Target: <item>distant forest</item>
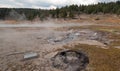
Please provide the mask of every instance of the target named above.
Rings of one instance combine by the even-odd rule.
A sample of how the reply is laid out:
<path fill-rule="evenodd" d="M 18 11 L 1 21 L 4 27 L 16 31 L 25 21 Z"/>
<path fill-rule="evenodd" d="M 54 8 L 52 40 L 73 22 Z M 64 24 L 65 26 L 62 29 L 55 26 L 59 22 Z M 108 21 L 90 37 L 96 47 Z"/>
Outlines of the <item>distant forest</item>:
<path fill-rule="evenodd" d="M 120 1 L 116 1 L 118 2 L 103 3 L 101 3 L 90 5 L 78 5 L 80 6 L 76 5 L 73 5 L 67 6 L 60 8 L 48 10 L 37 9 L 21 8 L 0 8 L 0 19 L 3 20 L 9 19 L 22 20 L 32 20 L 36 18 L 40 18 L 38 19 L 43 20 L 49 18 L 74 18 L 75 16 L 79 16 L 81 14 L 97 14 L 101 13 L 104 14 L 108 13 L 111 14 L 115 14 L 120 15 Z"/>

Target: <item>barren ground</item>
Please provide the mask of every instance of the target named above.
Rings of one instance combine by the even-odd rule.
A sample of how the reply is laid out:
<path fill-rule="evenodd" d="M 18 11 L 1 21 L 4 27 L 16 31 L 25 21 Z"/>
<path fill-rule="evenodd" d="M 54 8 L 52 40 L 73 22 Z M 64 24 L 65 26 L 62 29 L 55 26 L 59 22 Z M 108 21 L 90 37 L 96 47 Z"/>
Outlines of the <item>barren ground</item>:
<path fill-rule="evenodd" d="M 90 58 L 90 62 L 86 69 L 86 71 L 120 71 L 120 67 L 119 69 L 120 63 L 120 26 L 119 21 L 120 21 L 119 17 L 113 16 L 115 17 L 111 18 L 109 16 L 104 19 L 101 18 L 104 18 L 98 15 L 97 17 L 98 19 L 99 16 L 100 20 L 95 20 L 96 18 L 95 16 L 91 16 L 93 17 L 92 21 L 90 21 L 91 19 L 89 15 L 88 18 L 81 16 L 80 20 L 75 20 L 67 21 L 70 23 L 63 22 L 63 24 L 60 24 L 60 22 L 58 22 L 59 24 L 51 22 L 46 22 L 42 24 L 41 23 L 39 24 L 35 22 L 35 24 L 22 24 L 24 23 L 18 24 L 6 24 L 6 21 L 2 21 L 0 24 L 0 71 L 63 71 L 52 67 L 51 62 L 51 58 L 58 52 L 65 49 L 80 50 L 84 51 L 88 56 Z M 22 60 L 24 59 L 23 57 L 26 53 L 30 53 L 28 52 L 34 52 L 38 54 L 39 56 L 36 58 L 26 60 Z M 9 22 L 7 21 L 7 23 L 11 23 Z"/>

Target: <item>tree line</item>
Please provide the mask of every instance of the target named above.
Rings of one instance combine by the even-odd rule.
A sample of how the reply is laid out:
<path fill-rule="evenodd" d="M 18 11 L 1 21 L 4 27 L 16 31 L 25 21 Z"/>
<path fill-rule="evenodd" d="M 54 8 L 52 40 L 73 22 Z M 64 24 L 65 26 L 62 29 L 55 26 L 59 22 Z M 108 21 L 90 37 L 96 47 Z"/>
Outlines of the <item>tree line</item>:
<path fill-rule="evenodd" d="M 73 18 L 78 15 L 83 14 L 96 14 L 100 13 L 107 14 L 105 13 L 114 14 L 120 15 L 120 1 L 117 1 L 117 2 L 101 3 L 89 5 L 74 5 L 66 6 L 61 8 L 46 10 L 38 9 L 22 8 L 0 8 L 0 19 L 5 20 L 6 18 L 6 17 L 10 16 L 10 12 L 14 10 L 16 12 L 22 16 L 24 15 L 25 16 L 27 20 L 32 20 L 37 17 L 39 17 L 40 20 L 43 20 L 49 18 L 47 17 L 54 18 Z"/>

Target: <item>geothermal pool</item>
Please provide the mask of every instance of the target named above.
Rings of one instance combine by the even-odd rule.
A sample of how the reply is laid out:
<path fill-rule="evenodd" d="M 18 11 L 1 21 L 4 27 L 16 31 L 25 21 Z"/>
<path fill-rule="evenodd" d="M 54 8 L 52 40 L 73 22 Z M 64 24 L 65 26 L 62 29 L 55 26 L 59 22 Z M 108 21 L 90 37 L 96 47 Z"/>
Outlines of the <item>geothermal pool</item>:
<path fill-rule="evenodd" d="M 107 34 L 108 33 L 106 33 L 95 31 L 88 29 L 79 29 L 73 30 L 75 29 L 69 29 L 70 27 L 74 27 L 90 25 L 91 24 L 72 24 L 72 23 L 68 25 L 69 24 L 53 24 L 49 23 L 51 24 L 14 24 L 0 24 L 0 69 L 1 71 L 14 70 L 19 70 L 24 71 L 22 70 L 29 71 L 29 70 L 31 71 L 35 69 L 37 70 L 44 71 L 57 71 L 53 68 L 51 67 L 51 63 L 50 59 L 57 53 L 57 50 L 62 49 L 64 50 L 63 46 L 69 46 L 79 44 L 95 45 L 98 46 L 104 47 L 106 46 L 105 42 L 106 43 L 110 44 L 107 41 L 110 40 L 106 38 Z M 31 52 L 35 54 L 36 56 L 38 53 L 39 57 L 34 59 L 23 61 L 22 61 L 25 55 L 26 54 L 30 52 Z M 65 30 L 63 28 L 64 26 Z"/>

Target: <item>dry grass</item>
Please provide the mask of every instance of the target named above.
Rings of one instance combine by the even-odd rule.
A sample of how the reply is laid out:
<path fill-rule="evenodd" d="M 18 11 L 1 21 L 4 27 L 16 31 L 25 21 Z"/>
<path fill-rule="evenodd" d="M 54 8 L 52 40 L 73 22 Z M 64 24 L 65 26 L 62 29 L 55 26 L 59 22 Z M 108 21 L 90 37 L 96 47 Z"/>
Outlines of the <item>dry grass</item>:
<path fill-rule="evenodd" d="M 72 47 L 67 46 L 63 47 L 67 49 L 77 50 L 81 50 L 85 52 L 87 53 L 85 54 L 88 54 L 90 61 L 88 68 L 90 68 L 86 71 L 120 71 L 120 49 L 114 48 L 116 46 L 120 46 L 120 34 L 117 33 L 120 33 L 120 26 L 115 25 L 111 26 L 106 26 L 108 25 L 103 26 L 97 25 L 93 25 L 91 26 L 87 26 L 77 27 L 73 27 L 69 29 L 90 29 L 96 31 L 108 32 L 109 33 L 109 37 L 108 38 L 113 40 L 115 41 L 112 41 L 110 45 L 106 46 L 110 48 L 108 49 L 104 49 L 97 47 L 99 46 L 94 46 L 83 44 L 79 44 Z"/>
<path fill-rule="evenodd" d="M 15 20 L 6 20 L 5 23 L 10 24 L 17 24 L 17 21 Z"/>
<path fill-rule="evenodd" d="M 99 30 L 105 31 L 112 30 L 120 30 L 120 25 L 113 24 L 111 25 L 107 24 L 109 25 L 105 24 L 106 25 L 100 25 L 96 24 L 96 25 L 82 26 L 75 27 L 71 27 L 68 29 L 86 29 Z"/>
<path fill-rule="evenodd" d="M 105 23 L 105 26 L 93 25 L 88 26 L 74 27 L 68 28 L 71 29 L 75 29 L 73 30 L 78 29 L 90 29 L 94 31 L 98 31 L 105 32 L 109 33 L 108 38 L 114 40 L 110 45 L 111 46 L 120 46 L 120 26 L 119 25 L 107 26 Z"/>
<path fill-rule="evenodd" d="M 119 69 L 120 63 L 120 50 L 114 48 L 106 49 L 99 48 L 96 46 L 92 46 L 81 44 L 77 44 L 79 45 L 75 45 L 74 47 L 71 47 L 73 48 L 65 46 L 65 48 L 69 49 L 78 50 L 80 49 L 81 50 L 87 53 L 89 57 L 90 61 L 89 66 L 87 66 L 93 70 L 91 71 L 120 71 L 120 67 Z M 90 71 L 92 70 L 87 70 Z"/>

